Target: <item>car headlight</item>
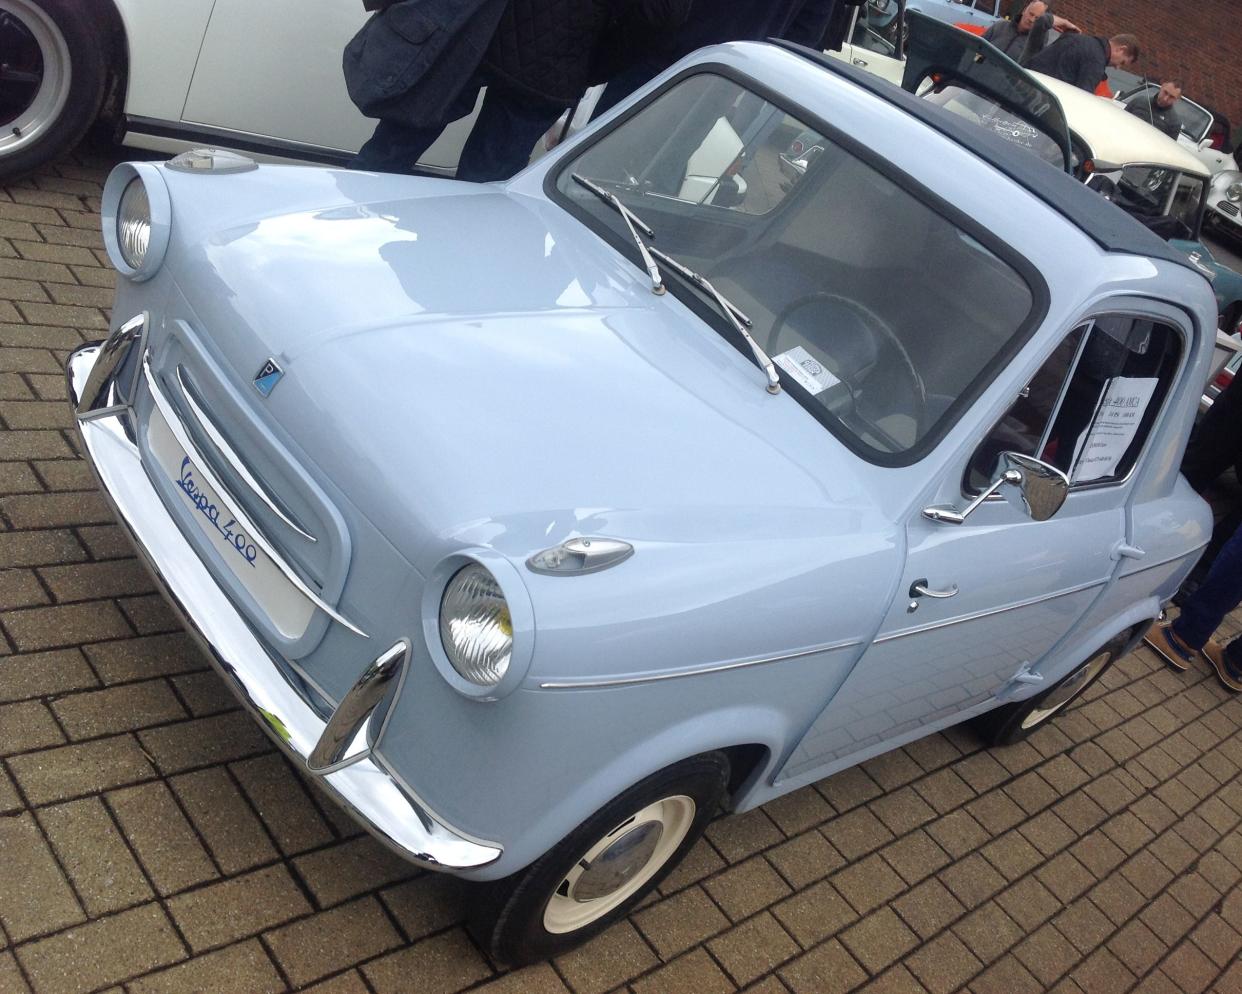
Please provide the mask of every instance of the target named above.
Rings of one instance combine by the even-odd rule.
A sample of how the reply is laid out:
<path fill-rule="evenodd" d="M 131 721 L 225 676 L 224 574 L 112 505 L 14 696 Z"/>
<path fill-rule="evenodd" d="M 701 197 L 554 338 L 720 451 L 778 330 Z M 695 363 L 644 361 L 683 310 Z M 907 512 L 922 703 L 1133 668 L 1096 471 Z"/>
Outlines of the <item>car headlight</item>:
<path fill-rule="evenodd" d="M 104 241 L 112 264 L 125 277 L 136 282 L 148 279 L 155 274 L 162 262 L 168 244 L 171 226 L 171 202 L 160 168 L 153 163 L 127 162 L 117 166 L 108 177 L 104 190 L 101 214 Z"/>
<path fill-rule="evenodd" d="M 1230 201 L 1235 203 L 1242 202 L 1242 181 L 1229 186 L 1226 191 L 1226 196 Z"/>
<path fill-rule="evenodd" d="M 141 179 L 135 178 L 130 180 L 121 196 L 117 209 L 116 230 L 119 252 L 127 264 L 137 271 L 142 267 L 150 244 L 151 228 L 151 215 L 149 199 Z"/>
<path fill-rule="evenodd" d="M 463 679 L 476 686 L 488 688 L 498 685 L 509 670 L 513 647 L 513 622 L 508 605 L 497 581 L 487 569 L 476 563 L 462 568 L 451 578 L 442 595 L 439 618 L 440 637 L 445 652 L 452 666 Z"/>

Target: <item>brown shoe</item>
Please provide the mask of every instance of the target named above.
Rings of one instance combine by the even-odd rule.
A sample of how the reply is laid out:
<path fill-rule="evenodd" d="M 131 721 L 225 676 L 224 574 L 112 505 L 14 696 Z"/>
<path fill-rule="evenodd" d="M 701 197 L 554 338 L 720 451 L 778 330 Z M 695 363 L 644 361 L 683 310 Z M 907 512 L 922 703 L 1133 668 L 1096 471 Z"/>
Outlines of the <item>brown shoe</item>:
<path fill-rule="evenodd" d="M 1173 668 L 1179 671 L 1187 671 L 1198 653 L 1186 644 L 1173 632 L 1171 622 L 1152 627 L 1144 637 L 1143 641 L 1167 662 Z"/>
<path fill-rule="evenodd" d="M 1210 638 L 1203 650 L 1203 654 L 1213 666 L 1220 681 L 1228 689 L 1236 693 L 1242 692 L 1242 673 L 1230 663 L 1226 656 L 1224 647 Z"/>

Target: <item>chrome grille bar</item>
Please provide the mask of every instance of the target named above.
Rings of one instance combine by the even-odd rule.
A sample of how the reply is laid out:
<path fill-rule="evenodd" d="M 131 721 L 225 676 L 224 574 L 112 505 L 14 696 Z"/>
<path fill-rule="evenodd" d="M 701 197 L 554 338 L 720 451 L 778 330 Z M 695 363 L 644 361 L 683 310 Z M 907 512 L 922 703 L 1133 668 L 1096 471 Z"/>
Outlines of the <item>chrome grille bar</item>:
<path fill-rule="evenodd" d="M 216 447 L 232 469 L 268 508 L 275 515 L 288 527 L 302 537 L 313 543 L 318 540 L 292 520 L 278 505 L 274 499 L 253 475 L 242 460 L 227 442 L 220 431 L 195 400 L 184 375 L 183 367 L 178 366 L 176 373 L 186 403 L 197 424 Z"/>
<path fill-rule="evenodd" d="M 338 612 L 311 589 L 277 551 L 271 542 L 243 511 L 239 502 L 217 478 L 190 439 L 176 411 L 159 386 L 150 367 L 149 351 L 142 356 L 142 371 L 153 399 L 177 441 L 188 454 L 196 458 L 196 468 L 211 487 L 228 506 L 229 511 L 254 542 L 299 592 L 334 620 L 361 637 L 369 638 L 368 634 Z"/>

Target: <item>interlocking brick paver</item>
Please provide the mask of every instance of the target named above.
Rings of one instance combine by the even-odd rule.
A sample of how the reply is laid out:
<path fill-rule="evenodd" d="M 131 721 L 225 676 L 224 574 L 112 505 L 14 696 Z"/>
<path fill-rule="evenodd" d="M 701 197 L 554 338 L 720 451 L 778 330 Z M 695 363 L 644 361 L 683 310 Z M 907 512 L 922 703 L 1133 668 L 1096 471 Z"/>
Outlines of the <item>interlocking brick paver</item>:
<path fill-rule="evenodd" d="M 658 959 L 630 922 L 624 921 L 613 926 L 586 944 L 556 959 L 556 967 L 575 994 L 602 994 L 647 971 L 659 963 Z"/>
<path fill-rule="evenodd" d="M 809 947 L 834 934 L 844 926 L 858 917 L 856 912 L 828 881 L 822 881 L 803 890 L 774 906 L 773 914 L 803 947 Z"/>
<path fill-rule="evenodd" d="M 121 735 L 11 757 L 9 765 L 21 788 L 33 804 L 38 805 L 71 798 L 145 780 L 154 776 L 154 769 L 131 736 Z"/>
<path fill-rule="evenodd" d="M 0 818 L 0 850 L 4 855 L 6 870 L 0 874 L 0 919 L 7 934 L 16 942 L 83 921 L 85 917 L 34 820 L 27 812 L 20 815 Z"/>
<path fill-rule="evenodd" d="M 235 994 L 277 994 L 286 988 L 271 960 L 258 942 L 251 940 L 191 959 L 177 966 L 148 975 L 127 985 L 132 994 Z"/>
<path fill-rule="evenodd" d="M 770 913 L 765 912 L 756 916 L 708 942 L 707 946 L 716 960 L 720 962 L 735 983 L 747 984 L 768 973 L 800 952 L 799 946 Z"/>
<path fill-rule="evenodd" d="M 171 774 L 200 766 L 231 761 L 269 750 L 270 744 L 253 719 L 242 710 L 215 716 L 181 722 L 139 732 L 138 737 L 163 774 Z"/>
<path fill-rule="evenodd" d="M 959 988 L 973 975 L 981 970 L 983 965 L 953 933 L 946 933 L 919 948 L 905 963 L 930 994 L 946 994 Z"/>
<path fill-rule="evenodd" d="M 836 940 L 832 940 L 803 955 L 779 971 L 779 975 L 795 994 L 838 994 L 849 990 L 867 978 L 866 974 Z"/>
<path fill-rule="evenodd" d="M 185 717 L 185 711 L 165 681 L 155 680 L 68 695 L 54 701 L 51 708 L 72 739 L 83 739 L 132 730 Z"/>
<path fill-rule="evenodd" d="M 732 921 L 736 922 L 772 904 L 790 893 L 792 889 L 763 857 L 753 857 L 706 882 L 704 886 L 711 897 Z"/>
<path fill-rule="evenodd" d="M 9 634 L 19 651 L 30 651 L 112 639 L 131 634 L 126 620 L 113 603 L 106 601 L 93 601 L 86 603 L 36 608 L 0 613 L 0 624 Z"/>
<path fill-rule="evenodd" d="M 313 910 L 284 866 L 272 866 L 174 896 L 166 903 L 169 911 L 193 950 L 199 952 L 280 925 Z"/>
<path fill-rule="evenodd" d="M 277 853 L 266 831 L 238 788 L 223 768 L 215 767 L 170 779 L 170 784 L 187 815 L 223 872 L 230 875 L 274 859 Z"/>
<path fill-rule="evenodd" d="M 153 897 L 152 890 L 108 812 L 98 797 L 90 797 L 37 810 L 38 819 L 88 913 L 95 917 L 147 901 Z"/>
<path fill-rule="evenodd" d="M 124 833 L 160 894 L 168 895 L 219 876 L 215 867 L 165 784 L 154 783 L 112 792 L 107 799 Z"/>
<path fill-rule="evenodd" d="M 125 639 L 121 641 L 101 643 L 85 647 L 84 651 L 104 683 L 116 683 L 151 677 L 205 669 L 209 664 L 185 634 L 174 634 Z"/>
<path fill-rule="evenodd" d="M 401 939 L 374 898 L 366 897 L 317 914 L 266 933 L 266 944 L 294 985 L 302 985 L 401 945 Z M 392 968 L 387 968 L 381 974 L 386 979 L 393 975 Z"/>
<path fill-rule="evenodd" d="M 765 852 L 765 857 L 793 888 L 802 888 L 820 879 L 844 865 L 845 860 L 819 832 L 809 831 Z"/>
<path fill-rule="evenodd" d="M 636 912 L 633 917 L 636 924 L 663 959 L 668 959 L 728 928 L 729 921 L 697 885 Z"/>
<path fill-rule="evenodd" d="M 632 985 L 635 994 L 730 994 L 737 989 L 706 952 L 696 949 L 672 962 Z"/>
<path fill-rule="evenodd" d="M 321 907 L 331 906 L 356 895 L 361 892 L 409 878 L 416 870 L 408 861 L 402 860 L 369 835 L 362 835 L 332 847 L 324 848 L 297 858 L 293 861 L 299 875 Z"/>
<path fill-rule="evenodd" d="M 924 939 L 930 938 L 955 919 L 967 912 L 965 906 L 945 888 L 944 884 L 934 878 L 925 881 L 893 902 L 893 906 L 909 926 Z"/>
<path fill-rule="evenodd" d="M 842 932 L 840 939 L 858 961 L 872 974 L 878 973 L 919 945 L 919 939 L 890 908 L 883 907 Z"/>

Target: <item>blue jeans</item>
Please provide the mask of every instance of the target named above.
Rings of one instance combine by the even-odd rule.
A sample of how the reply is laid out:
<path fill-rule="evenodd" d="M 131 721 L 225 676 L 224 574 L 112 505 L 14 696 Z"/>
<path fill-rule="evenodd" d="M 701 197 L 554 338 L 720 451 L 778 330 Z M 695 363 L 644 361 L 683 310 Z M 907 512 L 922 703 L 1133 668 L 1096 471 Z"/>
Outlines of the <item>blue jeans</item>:
<path fill-rule="evenodd" d="M 1223 621 L 1225 616 L 1242 602 L 1242 527 L 1222 547 L 1202 585 L 1183 602 L 1181 613 L 1172 626 L 1173 632 L 1191 648 L 1201 649 Z M 1242 662 L 1242 648 L 1235 639 L 1226 648 L 1226 658 L 1233 664 Z"/>
<path fill-rule="evenodd" d="M 508 179 L 524 167 L 536 142 L 566 108 L 530 97 L 497 83 L 490 82 L 479 115 L 463 148 L 456 174 L 458 179 L 479 182 Z M 350 165 L 355 169 L 408 174 L 414 172 L 415 163 L 435 141 L 448 123 L 468 114 L 473 107 L 478 88 L 477 84 L 466 89 L 454 108 L 456 116 L 436 126 L 416 127 L 385 120 L 379 122 L 371 138 L 364 144 Z"/>

